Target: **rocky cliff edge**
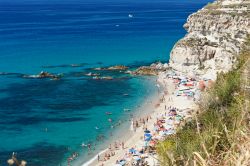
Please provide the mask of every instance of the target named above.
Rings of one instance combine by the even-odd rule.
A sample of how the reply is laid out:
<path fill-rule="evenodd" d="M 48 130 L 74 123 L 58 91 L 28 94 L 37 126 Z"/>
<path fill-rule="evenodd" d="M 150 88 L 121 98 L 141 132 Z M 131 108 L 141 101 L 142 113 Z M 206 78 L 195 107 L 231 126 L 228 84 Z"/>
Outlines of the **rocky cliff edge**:
<path fill-rule="evenodd" d="M 184 38 L 177 42 L 171 52 L 169 65 L 174 69 L 180 71 L 189 73 L 191 72 L 207 74 L 215 80 L 217 72 L 225 72 L 232 69 L 237 59 L 237 56 L 245 39 L 250 32 L 250 0 L 217 0 L 216 2 L 210 3 L 197 12 L 189 16 L 184 27 L 188 32 Z"/>

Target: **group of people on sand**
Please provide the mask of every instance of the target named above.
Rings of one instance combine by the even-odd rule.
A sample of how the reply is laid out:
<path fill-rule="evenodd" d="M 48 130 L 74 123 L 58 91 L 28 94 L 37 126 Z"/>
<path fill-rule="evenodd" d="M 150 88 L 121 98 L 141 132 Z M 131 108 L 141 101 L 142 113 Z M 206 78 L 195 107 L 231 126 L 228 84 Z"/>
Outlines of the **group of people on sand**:
<path fill-rule="evenodd" d="M 141 127 L 139 126 L 143 126 L 143 128 L 146 128 L 146 123 L 148 123 L 149 119 L 152 119 L 151 116 L 147 116 L 143 118 L 139 118 L 138 120 L 134 120 L 132 119 L 133 123 L 133 127 L 134 129 Z M 137 130 L 133 130 L 135 131 Z"/>
<path fill-rule="evenodd" d="M 160 99 L 159 104 L 156 106 L 159 107 L 163 103 L 163 111 L 159 112 L 156 112 L 156 118 L 154 119 L 153 128 L 149 129 L 147 128 L 149 120 L 152 120 L 151 116 L 143 117 L 145 118 L 140 118 L 135 120 L 131 119 L 131 127 L 135 131 L 139 130 L 144 132 L 141 138 L 143 143 L 142 145 L 137 142 L 136 146 L 127 149 L 123 156 L 118 159 L 114 164 L 118 166 L 118 165 L 122 166 L 129 165 L 140 165 L 145 166 L 150 165 L 147 159 L 155 154 L 156 150 L 156 146 L 158 142 L 165 139 L 170 135 L 175 134 L 177 128 L 191 116 L 189 116 L 193 110 L 188 108 L 182 109 L 176 107 L 176 104 L 174 104 L 174 96 L 179 97 L 174 93 L 179 91 L 181 87 L 189 87 L 185 89 L 191 89 L 187 92 L 191 91 L 195 93 L 191 88 L 196 89 L 196 85 L 195 79 L 188 78 L 180 75 L 176 75 L 174 72 L 169 75 L 165 76 L 165 80 L 169 79 L 169 80 L 173 82 L 173 88 L 175 88 L 175 92 L 174 91 L 170 93 L 165 89 L 164 94 Z M 190 99 L 185 90 L 182 96 L 187 96 L 187 99 Z M 166 81 L 163 81 L 164 87 L 168 87 Z M 190 97 L 195 97 L 193 95 Z M 104 163 L 100 164 L 103 165 Z"/>
<path fill-rule="evenodd" d="M 125 145 L 124 142 L 115 141 L 113 145 L 111 143 L 109 146 L 108 151 L 105 152 L 102 158 L 99 154 L 98 154 L 97 158 L 98 162 L 103 161 L 107 161 L 111 159 L 111 157 L 115 156 L 116 152 L 116 150 L 125 149 Z"/>
<path fill-rule="evenodd" d="M 148 161 L 147 160 L 148 157 L 155 154 L 156 150 L 156 144 L 160 141 L 158 140 L 162 140 L 168 135 L 170 135 L 175 133 L 176 124 L 178 124 L 182 121 L 183 117 L 177 113 L 181 110 L 179 109 L 169 106 L 166 111 L 162 114 L 158 114 L 158 115 L 154 124 L 154 128 L 150 131 L 146 126 L 150 118 L 151 119 L 153 119 L 149 116 L 145 118 L 140 118 L 139 120 L 135 120 L 134 124 L 136 129 L 137 128 L 141 128 L 144 132 L 144 134 L 141 138 L 144 143 L 143 145 L 139 146 L 134 146 L 130 148 L 126 149 L 126 151 L 123 157 L 116 161 L 116 165 L 121 165 L 119 166 L 128 165 L 138 165 L 145 166 L 149 165 Z M 103 161 L 107 161 L 105 156 Z"/>
<path fill-rule="evenodd" d="M 112 149 L 112 144 L 109 145 L 109 150 L 112 150 L 114 148 L 116 150 L 120 149 L 120 148 L 124 149 L 124 142 L 115 141 Z"/>
<path fill-rule="evenodd" d="M 106 161 L 110 159 L 111 157 L 115 155 L 115 150 L 114 152 L 110 151 L 112 152 L 106 152 L 104 155 L 104 159 L 102 160 Z M 99 160 L 97 161 L 100 161 L 100 157 Z"/>

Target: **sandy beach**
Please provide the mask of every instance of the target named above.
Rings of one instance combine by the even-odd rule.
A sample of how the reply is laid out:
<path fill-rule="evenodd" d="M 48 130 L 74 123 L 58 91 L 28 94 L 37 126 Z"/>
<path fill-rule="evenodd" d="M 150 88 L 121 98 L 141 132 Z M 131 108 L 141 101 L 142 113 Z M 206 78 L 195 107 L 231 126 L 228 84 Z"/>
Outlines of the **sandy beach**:
<path fill-rule="evenodd" d="M 156 86 L 161 87 L 159 93 L 157 101 L 152 103 L 154 109 L 145 116 L 132 120 L 133 122 L 129 130 L 133 130 L 133 134 L 129 139 L 125 140 L 118 140 L 109 145 L 106 150 L 102 151 L 93 158 L 86 163 L 81 166 L 93 166 L 100 165 L 98 166 L 124 165 L 118 162 L 126 158 L 126 165 L 132 165 L 131 157 L 133 161 L 133 158 L 129 152 L 130 149 L 136 149 L 144 147 L 144 138 L 145 130 L 154 131 L 155 125 L 156 123 L 161 117 L 168 118 L 169 111 L 173 108 L 176 109 L 176 113 L 184 118 L 180 121 L 173 121 L 171 127 L 174 131 L 189 118 L 192 118 L 192 114 L 196 110 L 196 106 L 195 102 L 194 97 L 184 96 L 176 94 L 181 87 L 177 85 L 181 84 L 174 78 L 178 76 L 183 77 L 179 73 L 174 75 L 178 75 L 174 77 L 169 75 L 170 74 L 166 72 L 163 72 L 158 75 Z M 145 160 L 148 165 L 158 165 L 157 156 L 153 153 L 145 153 Z M 196 83 L 193 87 L 195 90 L 197 87 L 197 80 Z M 138 127 L 132 127 L 135 126 L 135 122 L 139 124 Z M 167 137 L 165 136 L 159 139 L 167 139 Z"/>

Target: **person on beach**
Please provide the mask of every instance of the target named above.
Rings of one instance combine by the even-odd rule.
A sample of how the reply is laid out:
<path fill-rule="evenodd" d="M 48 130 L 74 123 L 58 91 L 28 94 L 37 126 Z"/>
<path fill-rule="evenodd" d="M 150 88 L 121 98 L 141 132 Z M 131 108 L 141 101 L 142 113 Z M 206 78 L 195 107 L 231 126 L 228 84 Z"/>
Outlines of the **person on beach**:
<path fill-rule="evenodd" d="M 88 147 L 89 152 L 91 149 L 91 144 L 89 142 Z"/>
<path fill-rule="evenodd" d="M 124 142 L 122 142 L 122 149 L 124 149 Z"/>
<path fill-rule="evenodd" d="M 136 126 L 134 127 L 138 128 L 139 126 L 139 124 L 137 120 L 136 122 Z"/>
<path fill-rule="evenodd" d="M 133 118 L 131 119 L 131 123 L 130 130 L 133 131 L 134 131 L 134 123 Z"/>
<path fill-rule="evenodd" d="M 114 144 L 115 149 L 118 149 L 118 146 L 116 140 Z"/>
<path fill-rule="evenodd" d="M 110 151 L 112 146 L 112 145 L 110 143 L 109 148 Z"/>

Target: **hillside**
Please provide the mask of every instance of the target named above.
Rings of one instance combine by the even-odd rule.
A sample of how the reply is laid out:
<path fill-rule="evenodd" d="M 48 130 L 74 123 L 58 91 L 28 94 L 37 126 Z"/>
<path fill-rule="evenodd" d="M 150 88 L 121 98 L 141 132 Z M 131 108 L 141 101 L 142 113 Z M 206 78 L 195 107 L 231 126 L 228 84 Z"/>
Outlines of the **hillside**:
<path fill-rule="evenodd" d="M 168 137 L 158 145 L 157 150 L 158 157 L 160 165 L 173 165 L 230 166 L 248 166 L 250 162 L 250 128 L 249 124 L 250 114 L 249 110 L 250 92 L 250 21 L 250 1 L 238 0 L 219 0 L 209 4 L 202 9 L 190 16 L 184 26 L 188 32 L 186 36 L 178 42 L 176 44 L 171 52 L 170 65 L 172 69 L 186 73 L 193 73 L 208 77 L 211 79 L 216 80 L 213 86 L 209 89 L 202 93 L 201 100 L 197 103 L 199 106 L 197 115 L 183 127 L 178 130 L 176 134 Z"/>

